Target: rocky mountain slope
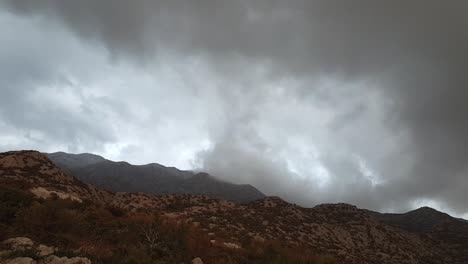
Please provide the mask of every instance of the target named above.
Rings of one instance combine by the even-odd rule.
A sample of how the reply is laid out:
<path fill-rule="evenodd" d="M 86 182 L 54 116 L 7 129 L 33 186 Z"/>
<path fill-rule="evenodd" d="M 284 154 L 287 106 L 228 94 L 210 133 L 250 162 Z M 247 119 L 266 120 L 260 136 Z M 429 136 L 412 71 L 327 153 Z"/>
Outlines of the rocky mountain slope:
<path fill-rule="evenodd" d="M 371 215 L 387 224 L 415 234 L 425 235 L 436 241 L 447 248 L 451 251 L 458 254 L 462 263 L 468 263 L 468 221 L 463 219 L 451 217 L 451 216 L 447 214 L 428 207 L 424 207 L 402 214 L 384 214 L 375 212 L 371 212 Z"/>
<path fill-rule="evenodd" d="M 228 183 L 217 179 L 206 173 L 195 173 L 191 171 L 183 171 L 173 167 L 166 167 L 162 165 L 154 163 L 140 166 L 130 164 L 126 162 L 114 162 L 92 154 L 71 154 L 60 152 L 48 154 L 49 159 L 53 161 L 59 167 L 82 181 L 104 189 L 116 192 L 143 192 L 149 194 L 201 194 L 228 200 L 239 202 L 247 202 L 257 200 L 265 197 L 265 195 L 251 185 L 241 185 Z"/>
<path fill-rule="evenodd" d="M 112 223 L 124 215 L 132 219 L 140 219 L 143 215 L 153 213 L 171 224 L 167 229 L 180 225 L 196 228 L 199 234 L 194 247 L 188 247 L 191 257 L 200 256 L 207 263 L 339 263 L 350 264 L 399 263 L 458 264 L 467 263 L 465 250 L 468 246 L 468 241 L 449 232 L 467 228 L 467 222 L 449 218 L 433 225 L 426 225 L 421 229 L 414 229 L 410 226 L 420 226 L 419 220 L 420 211 L 407 214 L 403 222 L 413 222 L 419 224 L 404 226 L 396 223 L 401 216 L 378 214 L 346 204 L 325 204 L 310 208 L 304 208 L 284 201 L 277 197 L 267 197 L 250 203 L 240 204 L 203 195 L 177 194 L 156 196 L 142 193 L 129 193 L 104 191 L 83 183 L 71 176 L 64 173 L 44 155 L 33 151 L 0 153 L 0 186 L 26 191 L 38 198 L 64 199 L 79 205 L 71 205 L 63 212 L 73 212 L 77 210 L 86 210 L 75 214 L 76 219 L 70 221 L 80 228 L 85 228 L 91 224 L 103 222 Z M 119 244 L 131 239 L 136 231 L 128 230 L 132 225 L 117 222 L 103 229 L 94 227 L 83 237 L 75 238 L 78 240 L 96 236 L 91 241 L 77 242 L 66 242 L 69 247 L 79 244 L 82 251 L 88 254 L 104 254 L 106 246 L 96 246 L 95 243 L 118 243 L 105 257 L 110 258 L 114 255 L 127 256 L 133 252 Z M 319 256 L 330 256 L 312 261 L 263 261 L 253 261 L 248 252 L 267 254 L 272 245 L 280 245 L 281 250 L 274 252 L 301 252 L 289 256 L 304 256 L 310 253 Z M 92 205 L 104 208 L 115 208 L 108 213 L 93 213 L 88 217 L 87 208 Z M 65 239 L 72 235 L 52 226 L 47 232 L 59 232 L 60 238 Z M 124 234 L 128 233 L 129 238 L 116 240 L 115 236 Z M 455 244 L 445 240 L 444 235 L 455 238 Z M 20 221 L 27 222 L 41 217 L 33 216 Z M 222 256 L 212 252 L 219 249 L 225 250 Z M 9 232 L 17 236 L 24 235 L 15 233 L 16 228 L 10 228 Z M 36 232 L 37 226 L 30 233 L 41 238 Z M 146 262 L 150 263 L 181 263 L 179 262 Z M 436 214 L 434 222 L 438 221 L 440 215 Z M 41 239 L 51 238 L 50 233 Z M 63 224 L 64 229 L 69 228 L 69 224 Z M 427 215 L 420 218 L 427 221 Z M 132 242 L 131 246 L 141 245 Z M 110 233 L 108 241 L 105 234 Z M 87 215 L 82 220 L 80 215 Z M 80 235 L 84 231 L 76 231 Z"/>

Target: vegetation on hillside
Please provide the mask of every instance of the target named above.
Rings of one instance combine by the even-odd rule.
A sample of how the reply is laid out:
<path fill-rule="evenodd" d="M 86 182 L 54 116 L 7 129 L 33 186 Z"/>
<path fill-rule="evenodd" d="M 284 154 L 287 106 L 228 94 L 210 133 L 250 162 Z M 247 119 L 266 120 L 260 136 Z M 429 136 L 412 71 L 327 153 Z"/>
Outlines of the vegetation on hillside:
<path fill-rule="evenodd" d="M 128 264 L 163 263 L 189 263 L 195 257 L 201 257 L 205 263 L 294 263 L 301 264 L 334 263 L 332 259 L 318 256 L 301 248 L 292 248 L 282 245 L 280 241 L 248 241 L 239 249 L 232 249 L 213 243 L 208 236 L 197 227 L 164 218 L 153 212 L 138 212 L 126 211 L 119 208 L 102 206 L 88 201 L 81 203 L 75 201 L 58 199 L 56 196 L 51 199 L 34 199 L 27 193 L 9 188 L 0 188 L 0 236 L 2 240 L 7 238 L 21 236 L 29 237 L 38 242 L 58 247 L 60 251 L 56 255 L 71 257 L 79 255 L 88 257 L 95 263 L 124 263 Z"/>

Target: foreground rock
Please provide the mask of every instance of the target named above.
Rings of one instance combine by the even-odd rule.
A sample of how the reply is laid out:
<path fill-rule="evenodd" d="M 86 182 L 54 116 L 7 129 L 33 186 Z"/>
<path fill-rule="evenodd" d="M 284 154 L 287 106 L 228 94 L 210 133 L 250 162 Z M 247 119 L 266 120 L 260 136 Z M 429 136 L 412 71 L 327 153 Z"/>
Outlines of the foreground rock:
<path fill-rule="evenodd" d="M 23 250 L 30 249 L 34 246 L 34 242 L 30 239 L 25 237 L 17 237 L 15 238 L 8 239 L 4 241 L 3 240 L 3 244 L 10 248 L 12 250 Z"/>
<path fill-rule="evenodd" d="M 18 237 L 14 238 L 8 239 L 2 242 L 2 245 L 8 249 L 0 251 L 0 264 L 89 264 L 93 263 L 87 258 L 79 257 L 74 257 L 70 258 L 66 257 L 59 257 L 53 254 L 59 250 L 57 248 L 48 246 L 41 244 L 37 244 L 32 240 L 28 238 L 24 237 Z M 31 254 L 31 251 L 35 253 L 35 259 L 28 257 L 12 257 L 14 256 L 21 255 L 21 253 L 27 254 Z"/>
<path fill-rule="evenodd" d="M 15 258 L 3 261 L 4 262 L 0 262 L 0 263 L 5 264 L 36 264 L 37 262 L 31 258 L 27 257 L 18 257 L 16 258 Z"/>
<path fill-rule="evenodd" d="M 202 258 L 196 257 L 198 258 L 194 258 L 192 261 L 192 264 L 204 264 L 202 260 L 200 259 Z"/>

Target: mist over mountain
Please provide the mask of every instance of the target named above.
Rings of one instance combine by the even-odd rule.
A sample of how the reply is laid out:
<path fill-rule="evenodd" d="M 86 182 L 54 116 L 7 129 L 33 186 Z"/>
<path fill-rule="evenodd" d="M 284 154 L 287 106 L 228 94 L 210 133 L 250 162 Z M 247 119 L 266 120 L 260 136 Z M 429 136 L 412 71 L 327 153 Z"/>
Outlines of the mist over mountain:
<path fill-rule="evenodd" d="M 93 154 L 70 154 L 62 152 L 48 154 L 48 157 L 56 164 L 64 170 L 84 182 L 105 189 L 116 192 L 141 192 L 149 194 L 202 194 L 210 196 L 238 202 L 248 202 L 263 198 L 265 195 L 251 185 L 246 184 L 242 185 L 229 183 L 218 179 L 206 173 L 198 173 L 190 171 L 183 171 L 173 167 L 166 167 L 162 165 L 154 163 L 143 165 L 133 165 L 126 162 L 114 162 Z"/>

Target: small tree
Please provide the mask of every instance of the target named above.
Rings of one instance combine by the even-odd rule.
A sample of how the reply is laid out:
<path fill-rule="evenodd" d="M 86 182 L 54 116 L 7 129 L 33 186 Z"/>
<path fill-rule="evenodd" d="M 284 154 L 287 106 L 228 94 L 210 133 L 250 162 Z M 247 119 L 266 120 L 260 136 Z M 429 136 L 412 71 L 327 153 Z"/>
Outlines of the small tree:
<path fill-rule="evenodd" d="M 159 231 L 155 224 L 149 224 L 147 225 L 141 225 L 140 228 L 141 233 L 142 237 L 142 244 L 150 249 L 151 251 L 162 248 L 163 244 L 160 232 Z"/>
<path fill-rule="evenodd" d="M 168 254 L 168 248 L 159 229 L 159 226 L 155 223 L 140 225 L 141 245 L 146 248 L 148 252 L 152 257 L 154 259 L 162 258 Z"/>

